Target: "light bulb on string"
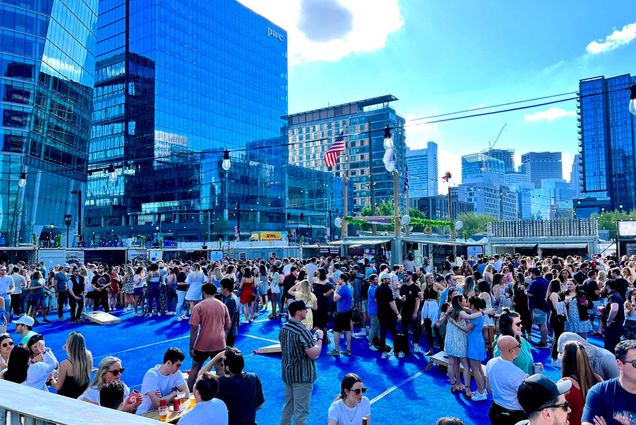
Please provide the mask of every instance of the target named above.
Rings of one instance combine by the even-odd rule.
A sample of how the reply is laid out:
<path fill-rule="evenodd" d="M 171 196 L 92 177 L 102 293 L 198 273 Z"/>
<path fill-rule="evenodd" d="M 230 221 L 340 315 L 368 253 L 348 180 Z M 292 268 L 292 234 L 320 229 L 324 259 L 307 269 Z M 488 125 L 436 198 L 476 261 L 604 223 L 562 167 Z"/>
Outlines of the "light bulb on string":
<path fill-rule="evenodd" d="M 230 157 L 229 150 L 226 149 L 224 152 L 222 164 L 222 168 L 226 171 L 230 171 L 229 170 L 231 167 L 231 162 Z"/>
<path fill-rule="evenodd" d="M 20 177 L 18 182 L 18 186 L 21 188 L 23 188 L 25 187 L 27 182 L 26 177 L 26 171 L 25 173 L 24 171 L 20 173 Z"/>
<path fill-rule="evenodd" d="M 115 168 L 113 164 L 110 164 L 108 167 L 107 171 L 109 174 L 109 180 L 112 182 L 116 181 L 116 177 L 117 179 Z"/>
<path fill-rule="evenodd" d="M 633 84 L 630 88 L 630 95 L 629 110 L 631 114 L 636 115 L 636 84 Z"/>

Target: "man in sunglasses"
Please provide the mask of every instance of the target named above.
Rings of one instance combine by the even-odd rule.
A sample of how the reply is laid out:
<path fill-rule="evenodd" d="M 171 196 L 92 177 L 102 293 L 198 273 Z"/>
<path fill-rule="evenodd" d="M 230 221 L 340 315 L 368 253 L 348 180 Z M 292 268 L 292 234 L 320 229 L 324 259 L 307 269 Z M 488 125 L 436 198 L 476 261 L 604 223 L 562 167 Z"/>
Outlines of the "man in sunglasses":
<path fill-rule="evenodd" d="M 488 392 L 492 394 L 493 402 L 488 413 L 488 417 L 493 425 L 513 425 L 527 417 L 524 412 L 517 395 L 518 389 L 528 375 L 513 363 L 519 354 L 521 346 L 514 337 L 506 335 L 498 338 L 497 343 L 500 355 L 489 360 L 486 366 L 486 384 Z"/>
<path fill-rule="evenodd" d="M 588 392 L 582 418 L 582 425 L 628 425 L 633 424 L 636 418 L 636 340 L 624 340 L 617 344 L 615 348 L 616 361 L 619 369 L 619 377 L 607 380 L 594 385 Z"/>
<path fill-rule="evenodd" d="M 528 416 L 528 420 L 519 422 L 517 425 L 568 425 L 568 415 L 571 410 L 565 398 L 565 394 L 569 391 L 572 386 L 572 381 L 568 380 L 563 380 L 556 383 L 556 384 L 541 374 L 534 374 L 523 381 L 518 390 L 517 395 L 519 402 Z"/>

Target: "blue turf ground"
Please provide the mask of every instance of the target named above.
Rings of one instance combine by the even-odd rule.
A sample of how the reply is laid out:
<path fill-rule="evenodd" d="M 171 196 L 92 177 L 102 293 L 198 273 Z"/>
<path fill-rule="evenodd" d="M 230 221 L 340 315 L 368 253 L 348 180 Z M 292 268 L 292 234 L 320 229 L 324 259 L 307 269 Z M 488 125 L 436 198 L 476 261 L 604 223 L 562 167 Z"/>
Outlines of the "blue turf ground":
<path fill-rule="evenodd" d="M 434 366 L 429 372 L 423 372 L 428 362 L 422 354 L 409 356 L 403 359 L 392 358 L 387 360 L 381 359 L 378 353 L 369 351 L 365 340 L 353 340 L 353 357 L 332 358 L 325 355 L 326 348 L 317 362 L 318 379 L 314 387 L 309 424 L 326 424 L 328 406 L 337 395 L 341 378 L 348 372 L 355 372 L 361 375 L 368 390 L 366 394 L 372 402 L 373 424 L 435 424 L 437 418 L 444 416 L 455 416 L 460 418 L 468 425 L 488 424 L 487 411 L 491 401 L 473 402 L 461 395 L 451 394 L 446 374 Z M 79 331 L 85 336 L 88 348 L 93 352 L 95 367 L 105 355 L 114 355 L 120 358 L 126 370 L 122 379 L 132 388 L 140 388 L 144 373 L 151 367 L 161 362 L 165 349 L 175 345 L 188 353 L 189 326 L 186 321 L 176 322 L 173 317 L 156 317 L 145 319 L 133 317 L 131 313 L 115 313 L 124 320 L 116 325 L 100 326 L 92 324 L 72 325 L 67 321 L 35 326 L 35 331 L 45 334 L 47 346 L 52 349 L 60 361 L 66 357 L 62 347 L 70 330 Z M 254 350 L 277 342 L 281 322 L 262 317 L 250 325 L 241 325 L 240 332 L 236 345 L 246 356 L 246 371 L 257 372 L 263 384 L 265 403 L 256 416 L 260 425 L 278 424 L 284 400 L 284 390 L 280 375 L 280 355 L 253 355 Z M 534 350 L 535 361 L 542 361 L 545 365 L 549 349 Z M 545 374 L 556 381 L 560 376 L 560 370 L 547 366 Z M 189 355 L 184 364 L 185 371 L 191 367 Z"/>

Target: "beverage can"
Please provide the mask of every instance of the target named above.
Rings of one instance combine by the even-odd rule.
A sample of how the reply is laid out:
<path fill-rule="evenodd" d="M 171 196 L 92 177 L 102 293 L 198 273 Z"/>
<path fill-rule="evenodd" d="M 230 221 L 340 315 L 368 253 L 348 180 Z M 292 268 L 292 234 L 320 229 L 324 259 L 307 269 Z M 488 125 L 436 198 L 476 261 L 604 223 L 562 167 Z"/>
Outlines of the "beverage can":
<path fill-rule="evenodd" d="M 181 402 L 180 404 L 180 399 L 179 397 L 175 397 L 173 400 L 173 411 L 175 412 L 179 412 L 180 410 Z"/>

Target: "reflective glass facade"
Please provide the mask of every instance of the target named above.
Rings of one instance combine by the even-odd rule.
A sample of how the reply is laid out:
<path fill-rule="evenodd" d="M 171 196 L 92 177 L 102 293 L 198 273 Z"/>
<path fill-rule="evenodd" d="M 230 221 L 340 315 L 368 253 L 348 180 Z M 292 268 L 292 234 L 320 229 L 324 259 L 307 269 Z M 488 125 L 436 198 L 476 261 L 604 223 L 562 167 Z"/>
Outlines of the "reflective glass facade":
<path fill-rule="evenodd" d="M 346 172 L 353 191 L 353 203 L 348 203 L 349 214 L 359 213 L 365 205 L 379 204 L 394 199 L 393 176 L 386 171 L 383 161 L 384 151 L 384 130 L 387 125 L 391 128 L 396 157 L 396 169 L 398 170 L 401 208 L 404 209 L 404 180 L 406 164 L 406 150 L 404 121 L 388 103 L 397 100 L 394 96 L 388 95 L 381 97 L 363 100 L 321 109 L 298 113 L 288 116 L 286 133 L 289 145 L 289 163 L 316 170 L 333 173 L 340 178 Z M 345 139 L 345 151 L 341 155 L 337 166 L 329 169 L 324 165 L 324 155 L 336 136 L 342 132 Z M 341 167 L 345 160 L 346 168 Z"/>
<path fill-rule="evenodd" d="M 521 156 L 521 171 L 530 177 L 530 181 L 534 184 L 536 188 L 541 188 L 543 179 L 563 179 L 562 164 L 562 156 L 561 152 L 529 152 Z"/>
<path fill-rule="evenodd" d="M 581 97 L 578 110 L 582 184 L 582 197 L 587 199 L 577 204 L 582 204 L 580 212 L 588 214 L 593 211 L 625 209 L 630 210 L 636 208 L 636 166 L 634 152 L 636 140 L 635 117 L 628 112 L 629 96 L 628 87 L 636 81 L 631 75 L 627 74 L 610 78 L 598 77 L 582 80 L 579 85 Z"/>
<path fill-rule="evenodd" d="M 77 207 L 78 198 L 70 191 L 85 189 L 90 117 L 95 65 L 94 50 L 98 0 L 5 0 L 0 2 L 0 105 L 2 120 L 0 134 L 0 244 L 16 244 L 50 237 L 50 224 L 54 225 L 53 233 L 58 233 L 64 226 L 64 214 L 72 214 L 72 229 L 76 228 L 78 220 Z M 22 188 L 18 184 L 22 173 L 26 173 L 26 184 Z"/>
<path fill-rule="evenodd" d="M 91 238 L 108 237 L 107 233 L 123 238 L 140 235 L 188 240 L 215 240 L 233 233 L 239 221 L 242 233 L 257 230 L 283 230 L 285 219 L 285 168 L 287 151 L 281 131 L 287 111 L 287 36 L 285 31 L 234 0 L 217 0 L 206 2 L 183 0 L 168 2 L 153 0 L 101 0 L 98 24 L 96 83 L 90 153 L 87 222 Z M 230 150 L 231 167 L 227 172 L 220 168 L 224 149 Z"/>

